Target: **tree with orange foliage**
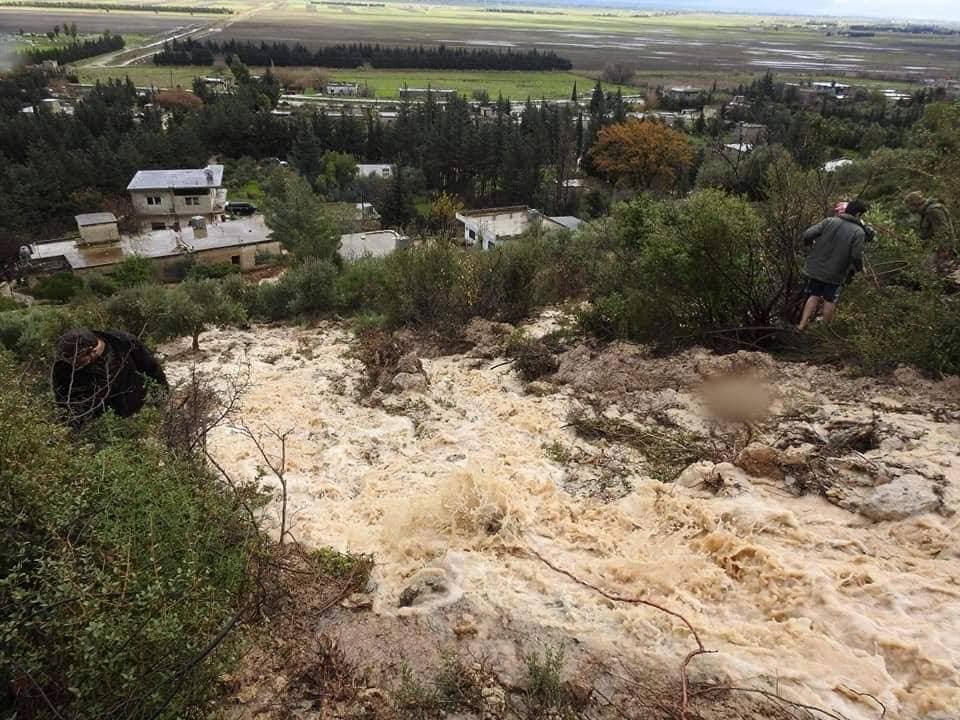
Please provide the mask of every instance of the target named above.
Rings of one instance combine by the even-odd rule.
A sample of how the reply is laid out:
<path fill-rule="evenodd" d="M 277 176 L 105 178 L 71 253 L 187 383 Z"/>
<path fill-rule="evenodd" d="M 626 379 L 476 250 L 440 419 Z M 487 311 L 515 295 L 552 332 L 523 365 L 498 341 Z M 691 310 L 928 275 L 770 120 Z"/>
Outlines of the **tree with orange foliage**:
<path fill-rule="evenodd" d="M 613 182 L 618 183 L 622 181 L 630 186 L 648 189 L 669 187 L 678 175 L 693 159 L 694 151 L 686 136 L 659 122 L 640 120 L 631 117 L 626 122 L 610 125 L 602 129 L 592 150 L 593 164 Z"/>

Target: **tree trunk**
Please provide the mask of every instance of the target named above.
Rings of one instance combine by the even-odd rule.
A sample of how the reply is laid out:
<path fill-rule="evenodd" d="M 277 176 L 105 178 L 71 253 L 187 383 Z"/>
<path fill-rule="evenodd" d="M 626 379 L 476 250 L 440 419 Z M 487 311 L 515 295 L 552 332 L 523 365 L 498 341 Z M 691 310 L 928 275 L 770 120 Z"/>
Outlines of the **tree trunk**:
<path fill-rule="evenodd" d="M 192 336 L 192 351 L 199 351 L 199 337 L 201 330 L 199 329 L 194 329 Z"/>

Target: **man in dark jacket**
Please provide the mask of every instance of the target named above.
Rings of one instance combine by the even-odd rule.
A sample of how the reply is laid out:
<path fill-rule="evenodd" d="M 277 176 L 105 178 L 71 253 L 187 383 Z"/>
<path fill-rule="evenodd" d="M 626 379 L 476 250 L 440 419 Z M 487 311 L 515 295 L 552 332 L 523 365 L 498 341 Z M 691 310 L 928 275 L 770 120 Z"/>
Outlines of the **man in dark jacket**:
<path fill-rule="evenodd" d="M 56 356 L 51 373 L 51 382 L 57 404 L 66 411 L 72 424 L 79 425 L 109 409 L 122 417 L 133 415 L 141 409 L 146 399 L 148 378 L 163 388 L 167 388 L 167 380 L 157 360 L 139 339 L 128 333 L 117 331 L 96 332 L 83 328 L 68 330 L 58 339 Z"/>
<path fill-rule="evenodd" d="M 822 300 L 824 321 L 829 321 L 832 317 L 838 302 L 842 285 L 856 272 L 863 269 L 863 248 L 866 234 L 861 218 L 867 209 L 865 203 L 857 199 L 848 203 L 844 212 L 835 217 L 829 217 L 807 229 L 802 236 L 806 245 L 814 244 L 807 257 L 805 272 L 808 279 L 805 291 L 808 296 L 803 309 L 802 316 L 798 329 L 803 331 L 812 319 Z"/>

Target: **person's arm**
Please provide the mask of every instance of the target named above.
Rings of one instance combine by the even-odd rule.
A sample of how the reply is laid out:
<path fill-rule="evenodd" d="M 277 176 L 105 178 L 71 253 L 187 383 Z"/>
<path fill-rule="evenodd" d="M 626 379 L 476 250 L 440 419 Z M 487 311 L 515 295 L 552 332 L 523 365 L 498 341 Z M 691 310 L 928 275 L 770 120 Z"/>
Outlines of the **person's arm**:
<path fill-rule="evenodd" d="M 863 258 L 864 238 L 865 236 L 863 232 L 857 232 L 854 238 L 851 246 L 850 263 L 851 270 L 855 273 L 863 270 Z"/>
<path fill-rule="evenodd" d="M 152 379 L 164 388 L 168 387 L 168 382 L 161 366 L 154 356 L 139 339 L 135 339 L 132 344 L 131 353 L 131 357 L 137 370 Z"/>
<path fill-rule="evenodd" d="M 810 246 L 822 233 L 825 227 L 826 219 L 808 228 L 803 234 L 802 238 L 805 246 Z"/>

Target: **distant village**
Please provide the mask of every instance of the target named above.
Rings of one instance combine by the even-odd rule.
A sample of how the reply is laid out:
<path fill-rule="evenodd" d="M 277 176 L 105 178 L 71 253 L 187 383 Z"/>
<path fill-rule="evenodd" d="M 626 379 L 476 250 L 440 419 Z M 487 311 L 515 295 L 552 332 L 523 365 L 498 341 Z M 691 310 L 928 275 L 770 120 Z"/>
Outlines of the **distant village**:
<path fill-rule="evenodd" d="M 151 259 L 162 273 L 186 257 L 200 263 L 231 263 L 244 273 L 257 268 L 258 258 L 281 255 L 284 251 L 257 209 L 249 203 L 230 203 L 224 183 L 224 165 L 212 164 L 202 168 L 177 168 L 138 171 L 127 185 L 132 216 L 118 217 L 97 207 L 75 217 L 76 231 L 60 238 L 40 239 L 19 249 L 20 279 L 62 272 L 107 272 L 127 257 L 138 256 Z M 326 81 L 318 94 L 283 94 L 272 114 L 282 117 L 321 112 L 334 119 L 345 115 L 378 117 L 386 125 L 395 121 L 403 106 L 430 102 L 445 106 L 457 94 L 457 90 L 431 87 L 399 87 L 397 100 L 366 97 L 368 90 L 356 82 Z M 584 221 L 574 216 L 551 216 L 525 205 L 481 208 L 456 213 L 457 236 L 464 245 L 489 250 L 536 227 L 546 231 L 573 231 Z M 708 104 L 709 89 L 691 86 L 674 86 L 658 90 L 674 110 L 646 109 L 648 95 L 620 95 L 628 117 L 655 120 L 674 127 L 718 117 L 720 103 Z M 355 203 L 354 232 L 342 234 L 339 254 L 346 259 L 385 255 L 412 242 L 400 228 L 382 227 L 379 213 L 370 203 Z M 72 113 L 95 85 L 62 82 L 48 91 L 48 97 L 22 108 L 22 113 Z M 756 123 L 734 122 L 726 129 L 721 151 L 736 159 L 766 142 L 766 126 Z M 868 88 L 835 81 L 791 83 L 810 106 L 827 98 L 841 103 Z M 510 118 L 519 118 L 527 107 L 545 104 L 589 109 L 589 91 L 566 100 L 510 101 Z M 503 112 L 502 102 L 474 99 L 465 101 L 478 122 L 492 121 Z M 397 170 L 391 164 L 357 164 L 358 176 L 391 179 Z M 233 92 L 233 80 L 213 75 L 198 80 L 211 93 Z M 890 88 L 878 90 L 890 106 L 911 102 L 911 94 Z M 574 171 L 571 176 L 558 179 L 566 191 L 576 192 L 586 187 L 587 180 Z M 741 94 L 723 102 L 725 112 L 749 105 Z M 822 169 L 829 172 L 851 162 L 843 157 L 828 161 Z M 66 74 L 53 60 L 42 64 L 43 71 Z M 145 100 L 159 91 L 155 87 L 136 88 Z M 925 84 L 947 84 L 951 92 L 960 89 L 954 81 L 929 81 Z M 161 111 L 163 121 L 170 115 Z"/>

